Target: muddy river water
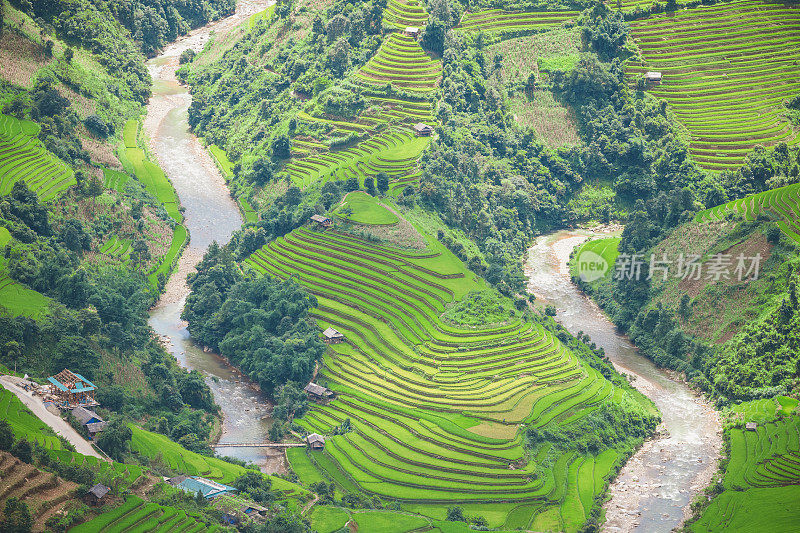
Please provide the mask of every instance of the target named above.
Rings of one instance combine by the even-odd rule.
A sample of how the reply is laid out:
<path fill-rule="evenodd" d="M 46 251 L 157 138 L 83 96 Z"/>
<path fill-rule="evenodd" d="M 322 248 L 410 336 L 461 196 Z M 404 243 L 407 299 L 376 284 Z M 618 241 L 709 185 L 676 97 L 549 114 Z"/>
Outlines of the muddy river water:
<path fill-rule="evenodd" d="M 222 411 L 223 421 L 220 442 L 261 442 L 265 440 L 269 422 L 268 414 L 271 406 L 254 385 L 217 355 L 206 351 L 192 342 L 185 323 L 180 317 L 189 290 L 185 280 L 213 241 L 225 244 L 242 224 L 242 217 L 223 179 L 208 153 L 188 128 L 188 109 L 192 99 L 188 89 L 177 82 L 175 74 L 180 53 L 189 47 L 198 52 L 215 32 L 219 34 L 241 23 L 253 13 L 267 8 L 267 1 L 238 2 L 236 15 L 199 29 L 165 48 L 161 54 L 146 63 L 154 81 L 152 98 L 148 104 L 144 127 L 150 143 L 150 150 L 173 183 L 184 209 L 185 221 L 191 239 L 168 283 L 165 293 L 151 312 L 150 325 L 165 341 L 168 348 L 182 366 L 203 372 Z M 282 472 L 285 467 L 282 453 L 264 448 L 217 448 L 218 453 L 258 463 L 268 473 Z"/>
<path fill-rule="evenodd" d="M 620 475 L 610 488 L 610 499 L 605 506 L 607 519 L 603 530 L 613 532 L 623 531 L 666 532 L 679 525 L 688 514 L 688 506 L 694 494 L 707 485 L 715 471 L 721 443 L 720 424 L 716 412 L 682 382 L 674 379 L 638 353 L 627 337 L 619 333 L 604 313 L 573 284 L 568 273 L 567 264 L 571 250 L 590 236 L 591 232 L 575 231 L 562 231 L 538 238 L 528 252 L 526 272 L 528 276 L 528 290 L 536 295 L 539 302 L 555 306 L 558 320 L 574 335 L 581 331 L 590 336 L 592 341 L 602 348 L 618 370 L 633 377 L 633 385 L 654 401 L 662 414 L 659 436 L 645 443 L 623 468 Z"/>

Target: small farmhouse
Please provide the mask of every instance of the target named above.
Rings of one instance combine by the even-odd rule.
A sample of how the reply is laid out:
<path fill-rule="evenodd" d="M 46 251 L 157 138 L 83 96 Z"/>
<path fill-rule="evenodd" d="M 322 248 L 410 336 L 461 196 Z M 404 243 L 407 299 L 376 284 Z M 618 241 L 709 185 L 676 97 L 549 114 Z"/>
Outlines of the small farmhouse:
<path fill-rule="evenodd" d="M 307 385 L 304 389 L 310 399 L 317 401 L 324 401 L 329 399 L 333 396 L 333 392 L 326 388 L 312 382 Z"/>
<path fill-rule="evenodd" d="M 745 427 L 747 431 L 756 431 L 757 429 L 757 424 L 754 422 L 747 422 Z"/>
<path fill-rule="evenodd" d="M 345 338 L 343 334 L 334 329 L 329 327 L 323 332 L 324 342 L 331 344 L 336 344 L 342 342 Z"/>
<path fill-rule="evenodd" d="M 433 131 L 433 127 L 429 125 L 422 123 L 418 123 L 413 126 L 416 136 L 430 136 Z"/>
<path fill-rule="evenodd" d="M 417 27 L 410 26 L 405 28 L 404 33 L 406 35 L 415 38 L 417 38 L 420 32 L 420 28 L 418 27 Z"/>
<path fill-rule="evenodd" d="M 93 440 L 98 432 L 99 433 L 103 431 L 108 424 L 94 412 L 81 406 L 73 408 L 71 412 L 81 425 L 83 425 L 87 430 Z"/>
<path fill-rule="evenodd" d="M 56 403 L 67 408 L 72 408 L 76 406 L 82 406 L 89 407 L 98 405 L 94 397 L 96 387 L 92 382 L 85 378 L 80 374 L 74 373 L 67 369 L 63 369 L 59 374 L 48 378 L 50 385 L 50 392 L 53 398 Z"/>
<path fill-rule="evenodd" d="M 644 74 L 645 80 L 649 83 L 660 83 L 662 80 L 662 73 L 660 72 L 649 71 Z"/>
<path fill-rule="evenodd" d="M 332 220 L 327 217 L 320 215 L 316 214 L 311 216 L 311 221 L 315 222 L 319 227 L 326 228 L 332 226 Z"/>
<path fill-rule="evenodd" d="M 305 439 L 308 445 L 312 449 L 323 449 L 325 442 L 325 438 L 320 435 L 315 433 L 311 433 Z"/>
<path fill-rule="evenodd" d="M 104 499 L 109 492 L 110 488 L 102 484 L 97 484 L 89 489 L 85 497 L 86 504 L 93 506 L 97 506 L 105 503 Z"/>

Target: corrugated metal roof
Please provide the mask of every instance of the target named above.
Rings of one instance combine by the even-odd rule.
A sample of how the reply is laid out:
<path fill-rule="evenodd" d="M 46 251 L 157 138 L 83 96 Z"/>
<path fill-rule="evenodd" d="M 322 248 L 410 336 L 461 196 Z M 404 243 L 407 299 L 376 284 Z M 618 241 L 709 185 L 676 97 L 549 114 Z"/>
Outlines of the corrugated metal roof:
<path fill-rule="evenodd" d="M 208 498 L 229 492 L 234 492 L 238 489 L 203 478 L 194 478 L 190 477 L 180 482 L 177 487 L 189 492 L 197 493 L 198 492 L 202 493 L 204 497 Z"/>
<path fill-rule="evenodd" d="M 48 380 L 51 384 L 55 385 L 58 389 L 64 392 L 68 391 L 66 387 L 54 378 L 49 376 Z"/>

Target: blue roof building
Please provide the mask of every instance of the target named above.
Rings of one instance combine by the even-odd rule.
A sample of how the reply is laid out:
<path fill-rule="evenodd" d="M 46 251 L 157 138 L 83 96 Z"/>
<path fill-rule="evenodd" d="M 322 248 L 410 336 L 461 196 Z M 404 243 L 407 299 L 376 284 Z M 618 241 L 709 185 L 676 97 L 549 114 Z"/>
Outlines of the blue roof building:
<path fill-rule="evenodd" d="M 210 499 L 225 494 L 231 494 L 237 492 L 236 488 L 215 482 L 211 480 L 199 477 L 178 476 L 178 477 L 167 480 L 179 489 L 196 494 L 200 492 L 205 498 Z"/>
<path fill-rule="evenodd" d="M 98 405 L 94 398 L 94 393 L 96 386 L 89 380 L 80 374 L 72 372 L 65 368 L 60 374 L 47 378 L 51 385 L 51 391 L 59 403 L 69 407 L 81 405 L 84 406 Z"/>

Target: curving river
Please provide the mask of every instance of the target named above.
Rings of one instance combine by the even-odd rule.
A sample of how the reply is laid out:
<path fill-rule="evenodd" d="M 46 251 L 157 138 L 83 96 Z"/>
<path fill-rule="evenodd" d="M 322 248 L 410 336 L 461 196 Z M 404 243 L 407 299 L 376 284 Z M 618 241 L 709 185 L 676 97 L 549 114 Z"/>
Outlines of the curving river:
<path fill-rule="evenodd" d="M 661 412 L 663 421 L 657 436 L 643 445 L 626 464 L 609 490 L 610 500 L 605 504 L 606 517 L 604 531 L 665 532 L 679 526 L 688 515 L 688 506 L 694 494 L 707 485 L 716 469 L 721 443 L 721 427 L 716 411 L 682 382 L 674 379 L 638 353 L 627 337 L 619 333 L 603 312 L 572 283 L 567 266 L 571 251 L 593 233 L 586 231 L 563 231 L 538 238 L 528 252 L 526 267 L 529 289 L 539 301 L 556 306 L 558 320 L 573 334 L 583 331 L 599 346 L 603 348 L 618 370 L 633 377 L 633 385 L 655 403 Z"/>
<path fill-rule="evenodd" d="M 153 79 L 153 95 L 148 103 L 144 127 L 150 142 L 150 149 L 173 184 L 184 208 L 185 224 L 192 237 L 167 285 L 165 292 L 150 314 L 149 323 L 164 340 L 169 350 L 183 367 L 198 370 L 205 374 L 217 404 L 221 406 L 223 418 L 220 442 L 247 442 L 264 441 L 269 422 L 270 404 L 250 381 L 218 355 L 205 351 L 191 341 L 185 322 L 180 317 L 189 290 L 185 276 L 192 271 L 212 242 L 226 243 L 243 222 L 235 201 L 231 198 L 224 180 L 207 151 L 189 130 L 187 118 L 191 97 L 187 88 L 179 84 L 175 76 L 180 53 L 190 47 L 198 53 L 214 34 L 219 36 L 245 22 L 250 15 L 266 8 L 269 1 L 238 1 L 236 14 L 196 30 L 165 48 L 161 54 L 146 63 Z M 218 453 L 257 463 L 266 472 L 273 473 L 285 470 L 282 453 L 259 448 L 217 448 Z"/>

